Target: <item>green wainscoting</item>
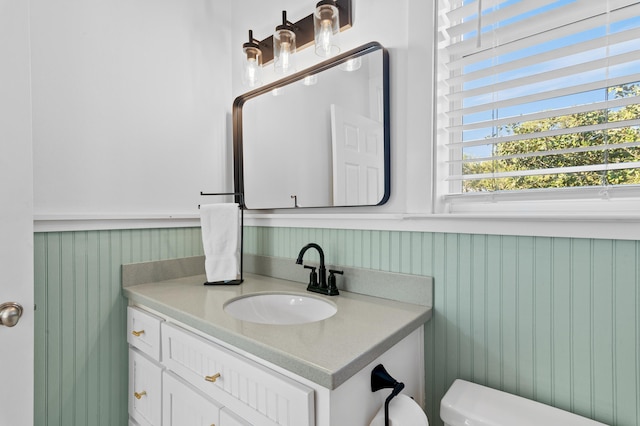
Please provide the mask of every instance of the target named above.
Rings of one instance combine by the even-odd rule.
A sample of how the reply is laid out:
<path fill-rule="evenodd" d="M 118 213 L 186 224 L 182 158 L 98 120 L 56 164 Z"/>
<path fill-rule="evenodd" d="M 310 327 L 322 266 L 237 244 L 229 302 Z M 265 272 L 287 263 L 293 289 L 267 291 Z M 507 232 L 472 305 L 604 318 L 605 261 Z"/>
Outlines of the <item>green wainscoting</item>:
<path fill-rule="evenodd" d="M 247 253 L 295 258 L 300 247 L 314 240 L 326 250 L 327 262 L 397 272 L 434 276 L 434 315 L 426 329 L 427 406 L 431 425 L 439 425 L 439 401 L 455 378 L 463 378 L 563 408 L 609 424 L 631 426 L 640 424 L 640 294 L 638 287 L 640 272 L 640 242 L 630 241 L 404 232 L 276 228 L 249 228 L 245 234 Z"/>
<path fill-rule="evenodd" d="M 36 305 L 35 346 L 35 425 L 41 426 L 118 426 L 127 424 L 127 391 L 128 359 L 126 341 L 126 300 L 121 296 L 120 264 L 199 255 L 203 254 L 199 227 L 175 229 L 127 230 L 39 233 L 35 233 L 35 301 Z"/>
<path fill-rule="evenodd" d="M 326 251 L 327 263 L 434 276 L 434 315 L 426 329 L 427 406 L 431 424 L 439 426 L 439 400 L 455 378 L 464 378 L 576 412 L 608 424 L 627 426 L 640 424 L 640 293 L 637 286 L 640 273 L 640 242 L 630 241 L 379 231 L 251 227 L 245 229 L 245 253 L 295 258 L 303 245 L 311 241 L 321 244 Z M 125 339 L 125 301 L 120 294 L 120 264 L 202 254 L 199 228 L 41 233 L 35 235 L 36 317 L 36 425 L 126 425 L 127 357 Z"/>

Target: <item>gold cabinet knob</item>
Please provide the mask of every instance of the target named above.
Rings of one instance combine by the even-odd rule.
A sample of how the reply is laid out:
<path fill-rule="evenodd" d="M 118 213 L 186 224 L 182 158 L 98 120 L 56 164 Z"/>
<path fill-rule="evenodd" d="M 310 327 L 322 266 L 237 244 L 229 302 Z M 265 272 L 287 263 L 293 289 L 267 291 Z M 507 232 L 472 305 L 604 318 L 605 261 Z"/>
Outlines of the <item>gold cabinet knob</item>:
<path fill-rule="evenodd" d="M 217 373 L 211 376 L 205 376 L 205 380 L 212 383 L 216 382 L 217 379 L 221 376 L 220 373 Z"/>
<path fill-rule="evenodd" d="M 130 333 L 133 335 L 137 337 L 139 337 L 146 332 L 145 331 L 145 330 L 136 331 L 134 330 Z"/>
<path fill-rule="evenodd" d="M 138 392 L 134 392 L 134 395 L 136 399 L 140 400 L 143 396 L 147 395 L 146 391 L 143 391 L 139 393 Z"/>

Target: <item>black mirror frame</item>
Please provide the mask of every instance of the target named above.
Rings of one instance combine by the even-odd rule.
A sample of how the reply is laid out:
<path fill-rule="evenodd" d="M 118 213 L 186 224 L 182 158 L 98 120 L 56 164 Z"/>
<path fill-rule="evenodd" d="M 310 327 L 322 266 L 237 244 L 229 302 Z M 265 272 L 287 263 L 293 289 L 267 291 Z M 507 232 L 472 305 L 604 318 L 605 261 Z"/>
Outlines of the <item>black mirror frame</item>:
<path fill-rule="evenodd" d="M 337 66 L 352 58 L 358 57 L 378 50 L 382 51 L 383 69 L 384 127 L 384 194 L 381 200 L 375 205 L 383 205 L 389 200 L 390 194 L 390 111 L 389 88 L 389 59 L 387 50 L 377 42 L 371 42 L 322 62 L 316 65 L 246 93 L 236 98 L 233 103 L 232 113 L 233 117 L 233 144 L 234 166 L 234 192 L 244 194 L 243 138 L 242 123 L 242 109 L 246 101 L 273 90 L 301 80 L 306 77 Z M 371 205 L 342 205 L 338 206 L 316 206 L 307 208 L 365 207 L 370 207 Z M 284 207 L 256 209 L 253 210 L 300 209 L 306 207 Z M 237 203 L 239 195 L 235 197 Z"/>

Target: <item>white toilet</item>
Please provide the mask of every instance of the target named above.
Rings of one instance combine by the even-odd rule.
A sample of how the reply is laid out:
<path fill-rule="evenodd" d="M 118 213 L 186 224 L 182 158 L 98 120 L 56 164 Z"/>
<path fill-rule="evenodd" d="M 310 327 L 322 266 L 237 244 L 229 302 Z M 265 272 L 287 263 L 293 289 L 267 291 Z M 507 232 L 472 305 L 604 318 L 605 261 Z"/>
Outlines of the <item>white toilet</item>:
<path fill-rule="evenodd" d="M 537 402 L 473 383 L 458 379 L 451 386 L 441 401 L 440 415 L 446 426 L 556 426 L 595 426 L 604 424 Z"/>

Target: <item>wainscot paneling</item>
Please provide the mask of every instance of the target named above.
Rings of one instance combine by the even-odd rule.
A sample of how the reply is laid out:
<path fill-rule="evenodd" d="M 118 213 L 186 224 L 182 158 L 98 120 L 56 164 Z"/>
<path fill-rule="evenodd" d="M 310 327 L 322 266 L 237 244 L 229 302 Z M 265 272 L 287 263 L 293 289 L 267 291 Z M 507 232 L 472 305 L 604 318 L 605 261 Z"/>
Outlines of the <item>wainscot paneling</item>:
<path fill-rule="evenodd" d="M 200 228 L 180 228 L 176 229 L 155 229 L 36 233 L 34 238 L 35 248 L 35 301 L 36 305 L 35 344 L 35 425 L 52 426 L 127 425 L 127 382 L 126 301 L 121 294 L 120 265 L 127 263 L 202 255 Z"/>
<path fill-rule="evenodd" d="M 455 378 L 462 378 L 537 400 L 613 425 L 628 426 L 640 424 L 640 292 L 637 285 L 640 272 L 640 242 L 611 240 L 405 232 L 257 227 L 246 230 L 246 253 L 295 258 L 300 248 L 308 242 L 318 242 L 325 250 L 327 263 L 434 276 L 434 314 L 426 328 L 427 409 L 431 424 L 440 426 L 439 401 Z"/>
<path fill-rule="evenodd" d="M 439 400 L 455 378 L 463 378 L 550 404 L 614 425 L 627 426 L 640 424 L 640 343 L 639 308 L 640 242 L 630 241 L 382 231 L 249 227 L 245 231 L 245 252 L 296 259 L 299 249 L 308 242 L 317 242 L 325 249 L 327 263 L 397 272 L 434 276 L 434 314 L 426 328 L 427 409 L 431 425 L 439 425 Z M 125 425 L 126 415 L 126 381 L 125 302 L 120 293 L 120 264 L 202 254 L 199 228 L 46 233 L 35 234 L 36 318 L 36 425 Z"/>

